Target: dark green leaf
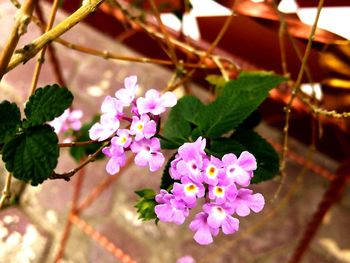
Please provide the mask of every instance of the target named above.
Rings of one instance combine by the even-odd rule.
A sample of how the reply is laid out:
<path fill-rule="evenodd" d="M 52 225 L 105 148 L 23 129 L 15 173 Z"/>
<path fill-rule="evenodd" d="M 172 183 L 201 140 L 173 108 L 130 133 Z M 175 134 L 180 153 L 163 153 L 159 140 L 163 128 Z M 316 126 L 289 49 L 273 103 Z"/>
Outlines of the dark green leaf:
<path fill-rule="evenodd" d="M 256 127 L 261 121 L 261 117 L 258 111 L 256 110 L 257 111 L 253 111 L 237 128 L 237 129 L 241 128 L 245 128 L 252 129 Z"/>
<path fill-rule="evenodd" d="M 268 142 L 255 132 L 251 130 L 242 128 L 236 131 L 231 138 L 223 138 L 217 139 L 212 141 L 212 144 L 210 149 L 210 153 L 220 158 L 224 155 L 228 153 L 234 153 L 237 157 L 244 151 L 248 151 L 253 154 L 256 158 L 257 162 L 257 169 L 254 173 L 254 176 L 251 183 L 257 183 L 268 180 L 278 175 L 279 167 L 279 159 L 278 155 L 272 146 Z"/>
<path fill-rule="evenodd" d="M 191 96 L 185 96 L 178 101 L 176 106 L 172 108 L 170 112 L 166 122 L 164 126 L 163 135 L 168 140 L 161 140 L 162 148 L 169 149 L 174 149 L 179 147 L 185 142 L 189 141 L 193 128 L 197 126 L 197 124 L 195 120 L 197 115 L 204 107 L 200 100 L 195 97 Z"/>
<path fill-rule="evenodd" d="M 0 104 L 0 144 L 4 143 L 8 137 L 14 136 L 16 131 L 18 127 L 21 122 L 20 110 L 19 109 L 15 103 L 11 103 L 7 101 L 2 101 Z"/>
<path fill-rule="evenodd" d="M 140 198 L 136 205 L 135 206 L 139 215 L 139 219 L 141 219 L 144 221 L 148 220 L 157 219 L 157 217 L 154 211 L 154 207 L 158 204 L 155 200 L 155 192 L 151 189 L 143 189 L 141 190 L 135 191 L 135 192 Z"/>
<path fill-rule="evenodd" d="M 103 142 L 99 143 L 96 143 L 83 146 L 75 146 L 70 148 L 70 155 L 78 162 L 85 158 L 89 155 L 94 153 L 101 147 L 102 143 Z M 86 141 L 90 140 L 89 135 L 89 130 L 92 126 L 95 123 L 99 120 L 99 116 L 97 116 L 93 118 L 93 120 L 89 123 L 85 123 L 81 128 L 79 131 L 74 131 L 73 134 L 73 139 L 75 142 Z M 97 155 L 96 159 L 103 159 L 105 155 L 101 153 Z"/>
<path fill-rule="evenodd" d="M 197 115 L 196 122 L 204 135 L 211 138 L 215 138 L 232 130 L 235 128 L 247 118 L 263 101 L 268 96 L 268 92 L 277 85 L 285 80 L 285 78 L 280 76 L 269 73 L 246 73 L 242 72 L 236 80 L 227 82 L 221 94 L 217 99 L 217 100 L 207 106 Z"/>
<path fill-rule="evenodd" d="M 23 133 L 16 136 L 5 144 L 3 149 L 2 156 L 3 161 L 6 163 L 6 169 L 10 172 L 18 179 L 27 182 L 31 182 L 32 185 L 38 185 L 48 178 L 49 178 L 57 164 L 57 162 L 59 155 L 58 138 L 50 125 L 42 125 L 29 128 Z"/>
<path fill-rule="evenodd" d="M 209 150 L 208 148 L 209 153 L 219 158 L 221 158 L 226 154 L 230 153 L 234 153 L 235 155 L 239 156 L 242 151 L 246 150 L 246 148 L 237 141 L 233 139 L 229 138 L 218 138 L 220 139 L 215 139 L 211 141 L 211 145 Z"/>
<path fill-rule="evenodd" d="M 175 159 L 175 155 L 177 154 L 174 154 L 168 161 L 163 171 L 163 176 L 162 174 L 160 189 L 168 190 L 169 192 L 169 189 L 173 184 L 175 182 L 173 178 L 170 175 L 169 171 L 171 164 L 171 162 Z"/>
<path fill-rule="evenodd" d="M 25 112 L 27 119 L 24 123 L 25 128 L 42 124 L 46 122 L 50 121 L 59 116 L 72 104 L 73 99 L 73 95 L 67 88 L 61 87 L 56 84 L 52 85 L 48 85 L 42 88 L 37 89 L 34 94 L 30 96 L 29 100 L 26 104 L 25 108 Z"/>

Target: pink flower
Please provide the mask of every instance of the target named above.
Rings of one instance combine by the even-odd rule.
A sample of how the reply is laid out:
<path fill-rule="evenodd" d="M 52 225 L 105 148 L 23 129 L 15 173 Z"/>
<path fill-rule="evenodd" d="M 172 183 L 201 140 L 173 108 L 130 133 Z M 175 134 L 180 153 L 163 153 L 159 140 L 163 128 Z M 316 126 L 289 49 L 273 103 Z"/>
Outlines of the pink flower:
<path fill-rule="evenodd" d="M 96 123 L 90 128 L 89 132 L 89 136 L 92 140 L 96 140 L 101 141 L 105 140 L 115 133 L 119 127 L 120 123 L 119 120 L 111 116 L 107 115 L 102 115 L 100 121 L 100 123 Z"/>
<path fill-rule="evenodd" d="M 212 200 L 216 200 L 214 201 L 218 204 L 221 204 L 234 201 L 237 195 L 237 189 L 235 185 L 236 184 L 227 185 L 223 185 L 219 184 L 214 186 L 209 185 L 209 198 Z"/>
<path fill-rule="evenodd" d="M 113 137 L 111 141 L 112 144 L 114 145 L 118 145 L 124 147 L 122 148 L 126 148 L 129 147 L 132 141 L 132 139 L 130 136 L 129 130 L 125 129 L 118 129 L 117 134 L 117 136 Z"/>
<path fill-rule="evenodd" d="M 190 180 L 191 179 L 185 178 L 184 177 L 181 184 L 175 182 L 173 186 L 172 192 L 176 199 L 181 200 L 182 200 L 191 208 L 195 206 L 197 198 L 199 198 L 203 197 L 205 193 L 205 189 L 203 185 L 199 183 L 195 183 Z"/>
<path fill-rule="evenodd" d="M 187 255 L 185 256 L 184 256 L 180 258 L 175 262 L 177 263 L 196 263 L 195 259 L 191 256 Z"/>
<path fill-rule="evenodd" d="M 257 166 L 255 157 L 250 153 L 245 151 L 240 154 L 238 159 L 234 154 L 230 153 L 223 156 L 222 160 L 226 169 L 226 178 L 230 181 L 238 184 L 244 187 L 248 186 L 253 175 L 253 171 L 256 170 Z"/>
<path fill-rule="evenodd" d="M 120 171 L 120 167 L 124 166 L 126 161 L 126 157 L 124 152 L 123 147 L 119 146 L 120 145 L 115 145 L 112 143 L 110 147 L 107 147 L 103 148 L 102 152 L 108 157 L 110 158 L 110 159 L 107 164 L 106 169 L 107 172 L 112 175 L 117 173 Z"/>
<path fill-rule="evenodd" d="M 204 149 L 206 144 L 206 140 L 199 137 L 195 142 L 191 143 L 185 143 L 178 149 L 178 153 L 177 157 L 173 162 L 177 164 L 175 170 L 172 163 L 170 172 L 172 176 L 177 178 L 188 177 L 195 182 L 202 182 L 203 180 L 201 172 L 203 165 L 203 158 L 207 158 Z"/>
<path fill-rule="evenodd" d="M 208 215 L 207 222 L 210 227 L 217 229 L 221 227 L 224 234 L 231 234 L 235 232 L 239 229 L 239 220 L 231 216 L 232 212 L 233 212 L 231 207 L 225 205 L 225 204 L 220 205 L 213 203 L 209 203 L 211 204 L 204 204 L 203 207 L 203 211 L 207 213 Z"/>
<path fill-rule="evenodd" d="M 141 114 L 150 113 L 154 115 L 158 115 L 166 111 L 165 107 L 173 107 L 177 102 L 176 96 L 171 92 L 166 92 L 165 94 L 161 95 L 158 91 L 154 89 L 151 89 L 146 92 L 145 97 L 145 98 L 141 97 L 137 99 L 136 103 L 139 114 Z"/>
<path fill-rule="evenodd" d="M 118 90 L 115 94 L 115 97 L 121 101 L 123 106 L 130 106 L 130 105 L 135 98 L 136 92 L 138 87 L 137 82 L 137 76 L 129 76 L 124 79 L 124 84 L 125 88 L 123 89 Z"/>
<path fill-rule="evenodd" d="M 53 127 L 56 134 L 67 131 L 70 128 L 75 131 L 80 129 L 82 125 L 81 121 L 79 120 L 83 117 L 83 112 L 80 110 L 76 110 L 66 109 L 63 114 L 56 118 L 52 121 L 49 124 Z"/>
<path fill-rule="evenodd" d="M 207 221 L 209 215 L 203 212 L 201 212 L 197 214 L 196 215 L 194 219 L 190 224 L 189 227 L 191 231 L 195 232 L 194 239 L 196 242 L 202 245 L 207 245 L 213 242 L 213 236 L 215 236 L 219 233 L 219 229 L 217 228 L 210 227 Z"/>
<path fill-rule="evenodd" d="M 142 114 L 140 118 L 136 116 L 132 116 L 132 121 L 130 129 L 130 134 L 135 135 L 135 140 L 138 141 L 144 138 L 148 139 L 155 135 L 156 131 L 156 125 L 155 121 L 149 119 L 151 118 L 146 114 Z"/>
<path fill-rule="evenodd" d="M 160 220 L 166 222 L 173 222 L 176 224 L 183 224 L 186 218 L 189 214 L 189 210 L 185 203 L 184 202 L 180 200 L 176 200 L 174 196 L 166 191 L 161 189 L 160 194 L 158 194 L 155 199 L 159 204 L 155 206 L 155 210 L 154 210 Z"/>
<path fill-rule="evenodd" d="M 92 140 L 102 141 L 108 138 L 116 132 L 120 125 L 120 119 L 123 114 L 123 106 L 121 102 L 116 99 L 111 97 L 112 96 L 107 96 L 104 100 L 101 106 L 101 110 L 103 113 L 101 116 L 99 123 L 95 123 L 89 130 L 89 135 Z"/>
<path fill-rule="evenodd" d="M 205 158 L 204 162 L 203 177 L 204 182 L 205 182 L 210 185 L 217 185 L 219 180 L 218 178 L 220 174 L 223 166 L 221 161 L 217 158 L 211 155 L 210 160 Z"/>
<path fill-rule="evenodd" d="M 135 160 L 135 164 L 139 166 L 143 167 L 148 165 L 150 169 L 151 173 L 159 169 L 163 164 L 165 160 L 165 159 L 163 155 L 160 151 L 160 142 L 158 138 L 153 138 L 149 139 L 143 139 L 139 141 L 135 141 L 130 145 L 132 152 L 136 153 Z"/>
<path fill-rule="evenodd" d="M 252 195 L 253 191 L 249 189 L 240 188 L 238 192 L 237 196 L 235 200 L 232 204 L 232 206 L 234 210 L 238 215 L 243 217 L 248 215 L 250 214 L 250 210 L 252 210 L 256 213 L 260 212 L 263 208 L 265 203 L 264 197 L 259 193 L 253 194 Z"/>

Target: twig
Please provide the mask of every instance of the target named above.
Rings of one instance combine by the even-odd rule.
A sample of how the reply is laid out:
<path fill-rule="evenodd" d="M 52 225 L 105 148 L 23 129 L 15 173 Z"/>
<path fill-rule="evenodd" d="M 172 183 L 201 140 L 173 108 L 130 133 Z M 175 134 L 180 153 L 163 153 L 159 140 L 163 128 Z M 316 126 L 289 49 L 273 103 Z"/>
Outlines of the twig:
<path fill-rule="evenodd" d="M 57 144 L 62 148 L 67 147 L 73 147 L 78 146 L 76 147 L 83 146 L 93 144 L 98 144 L 102 142 L 100 141 L 88 140 L 90 141 L 83 141 L 73 142 L 65 143 L 61 143 Z"/>
<path fill-rule="evenodd" d="M 46 50 L 46 46 L 45 46 L 40 50 L 35 67 L 31 85 L 31 88 L 29 93 L 31 96 L 34 92 L 36 88 L 41 69 L 42 66 L 44 62 L 44 59 Z M 45 30 L 45 32 L 47 32 L 51 29 L 54 22 L 55 17 L 57 12 L 59 1 L 60 0 L 54 0 L 50 16 L 49 21 Z M 40 10 L 40 6 L 38 3 L 38 10 Z"/>
<path fill-rule="evenodd" d="M 328 117 L 337 118 L 335 119 L 349 118 L 350 116 L 350 112 L 338 112 L 334 110 L 328 110 L 317 106 L 312 103 L 310 99 L 305 96 L 300 96 L 297 98 L 300 98 L 315 114 L 317 114 Z"/>
<path fill-rule="evenodd" d="M 298 74 L 297 79 L 293 86 L 290 100 L 285 108 L 286 114 L 285 123 L 283 131 L 283 144 L 282 155 L 280 163 L 281 182 L 275 194 L 276 199 L 284 183 L 285 179 L 285 174 L 286 156 L 288 149 L 288 140 L 289 124 L 291 112 L 291 107 L 294 100 L 295 99 L 300 86 L 303 75 L 306 65 L 311 49 L 314 36 L 316 31 L 319 18 L 322 8 L 324 0 L 319 0 L 316 17 L 309 36 L 308 41 L 305 52 L 303 57 L 301 66 Z"/>
<path fill-rule="evenodd" d="M 17 52 L 13 55 L 9 64 L 5 71 L 6 73 L 21 63 L 27 61 L 33 57 L 45 46 L 54 40 L 73 27 L 81 21 L 90 14 L 96 10 L 96 8 L 105 0 L 90 0 L 88 1 L 84 1 L 84 4 L 77 10 L 72 14 L 50 30 L 23 47 L 22 49 L 15 51 Z"/>
<path fill-rule="evenodd" d="M 113 2 L 122 12 L 129 21 L 129 23 L 134 23 L 141 28 L 150 35 L 162 40 L 165 41 L 165 36 L 156 29 L 144 23 L 138 19 L 138 18 L 131 15 L 128 10 L 125 9 L 118 1 L 114 0 Z M 169 35 L 169 40 L 172 44 L 185 51 L 195 55 L 199 57 L 200 58 L 204 56 L 207 57 L 211 58 L 211 54 L 210 56 L 211 51 L 208 53 L 207 51 L 199 50 L 195 48 L 188 44 L 184 43 L 173 37 Z M 110 7 L 106 5 L 101 5 L 101 9 L 107 12 L 110 12 Z M 215 41 L 215 42 L 219 42 L 223 33 L 219 33 L 218 37 L 216 37 L 220 39 Z M 226 60 L 231 63 L 232 63 L 233 67 L 237 68 L 236 64 L 229 60 Z M 214 43 L 213 43 L 211 48 L 209 50 L 213 49 L 215 48 Z M 201 65 L 201 63 L 198 63 L 198 65 Z M 229 20 L 233 18 L 228 18 Z M 225 24 L 230 24 L 225 22 Z M 202 62 L 205 60 L 203 58 Z M 220 31 L 224 31 L 223 29 Z M 223 28 L 226 30 L 228 29 Z"/>
<path fill-rule="evenodd" d="M 6 179 L 5 184 L 3 189 L 1 198 L 0 199 L 0 210 L 5 205 L 6 201 L 8 201 L 10 199 L 11 195 L 11 184 L 12 174 L 10 173 L 8 173 L 6 177 Z"/>
<path fill-rule="evenodd" d="M 65 82 L 58 57 L 56 56 L 56 52 L 54 47 L 53 44 L 50 44 L 47 46 L 49 59 L 53 68 L 53 73 L 54 71 L 57 82 L 62 86 L 65 87 L 67 86 Z M 42 33 L 45 33 L 47 30 L 44 29 L 49 27 L 48 26 L 46 27 L 43 25 L 46 24 L 40 4 L 38 4 L 36 8 L 36 12 L 40 21 L 42 25 L 42 27 L 40 27 L 42 31 Z M 55 8 L 54 6 L 53 9 Z"/>
<path fill-rule="evenodd" d="M 202 55 L 198 64 L 202 64 L 205 60 L 206 58 L 210 56 L 226 32 L 233 18 L 233 11 L 234 7 L 234 3 L 231 8 L 232 13 L 231 14 L 231 15 L 227 17 L 223 26 L 213 42 L 210 46 Z M 195 73 L 196 69 L 194 68 L 189 72 L 177 83 L 171 86 L 166 87 L 165 91 L 172 91 L 186 82 L 191 78 L 194 73 Z M 219 59 L 217 56 L 212 58 L 214 62 L 223 73 L 223 66 L 221 69 L 222 64 L 221 64 Z M 228 76 L 226 74 L 222 76 L 228 80 Z"/>
<path fill-rule="evenodd" d="M 9 37 L 1 54 L 0 59 L 0 82 L 4 74 L 8 71 L 6 69 L 10 61 L 12 55 L 15 49 L 20 38 L 26 31 L 27 26 L 31 20 L 30 18 L 32 14 L 34 8 L 38 0 L 26 0 L 19 11 L 17 13 L 15 17 L 15 24 Z"/>
<path fill-rule="evenodd" d="M 163 33 L 165 42 L 168 48 L 169 54 L 170 52 L 170 57 L 176 68 L 178 64 L 178 62 L 175 50 L 173 45 L 170 41 L 168 32 L 163 23 L 161 20 L 159 11 L 158 10 L 156 5 L 155 4 L 154 0 L 150 0 L 150 3 L 156 18 L 161 31 Z"/>
<path fill-rule="evenodd" d="M 50 178 L 51 179 L 63 179 L 67 181 L 70 181 L 70 178 L 75 174 L 89 163 L 95 161 L 95 160 L 97 156 L 103 149 L 103 148 L 107 146 L 110 142 L 108 141 L 109 142 L 105 142 L 97 151 L 92 154 L 88 156 L 88 158 L 75 168 L 68 172 L 61 174 L 59 174 L 55 172 L 54 171 Z"/>

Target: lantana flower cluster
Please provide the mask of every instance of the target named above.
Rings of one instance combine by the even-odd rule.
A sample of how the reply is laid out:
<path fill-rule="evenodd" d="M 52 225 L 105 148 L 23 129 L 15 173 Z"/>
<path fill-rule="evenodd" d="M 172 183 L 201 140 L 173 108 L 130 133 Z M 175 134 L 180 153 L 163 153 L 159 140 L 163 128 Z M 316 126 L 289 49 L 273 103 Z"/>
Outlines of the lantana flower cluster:
<path fill-rule="evenodd" d="M 70 129 L 74 131 L 79 131 L 82 126 L 81 119 L 84 113 L 80 110 L 74 110 L 69 108 L 65 110 L 63 114 L 56 118 L 48 124 L 53 127 L 56 134 L 63 133 L 61 132 L 65 132 Z"/>
<path fill-rule="evenodd" d="M 252 154 L 246 151 L 242 152 L 238 158 L 233 153 L 225 154 L 221 159 L 205 154 L 206 140 L 200 137 L 195 142 L 191 143 L 185 143 L 179 148 L 174 160 L 171 163 L 169 173 L 175 182 L 170 193 L 163 188 L 155 198 L 158 205 L 155 206 L 155 212 L 159 220 L 166 222 L 172 222 L 176 224 L 183 224 L 185 220 L 189 215 L 190 210 L 196 207 L 199 198 L 205 201 L 202 207 L 202 211 L 196 214 L 189 226 L 190 230 L 195 232 L 194 237 L 195 241 L 202 245 L 206 245 L 213 242 L 213 237 L 219 234 L 220 228 L 224 234 L 231 234 L 236 232 L 239 228 L 239 220 L 232 216 L 235 214 L 242 217 L 249 215 L 251 210 L 257 213 L 263 209 L 265 203 L 264 198 L 260 193 L 253 194 L 253 191 L 247 188 L 257 167 L 256 159 Z"/>
<path fill-rule="evenodd" d="M 173 107 L 177 102 L 176 96 L 171 92 L 167 92 L 162 95 L 156 90 L 151 89 L 146 92 L 145 97 L 136 98 L 138 86 L 136 76 L 130 76 L 124 79 L 124 88 L 120 89 L 115 93 L 115 97 L 107 96 L 104 100 L 101 106 L 102 114 L 100 118 L 100 122 L 94 124 L 89 131 L 89 135 L 92 140 L 104 141 L 111 138 L 110 142 L 110 146 L 104 148 L 102 152 L 111 159 L 107 162 L 106 171 L 110 174 L 115 174 L 119 172 L 120 168 L 125 165 L 126 159 L 126 152 L 129 150 L 136 154 L 135 159 L 135 164 L 142 167 L 149 166 L 150 171 L 157 171 L 163 164 L 165 159 L 163 155 L 160 151 L 160 140 L 154 137 L 157 131 L 157 122 L 161 113 L 165 112 L 167 107 Z M 128 128 L 121 128 L 121 121 L 129 122 Z M 125 112 L 126 108 L 130 112 Z"/>

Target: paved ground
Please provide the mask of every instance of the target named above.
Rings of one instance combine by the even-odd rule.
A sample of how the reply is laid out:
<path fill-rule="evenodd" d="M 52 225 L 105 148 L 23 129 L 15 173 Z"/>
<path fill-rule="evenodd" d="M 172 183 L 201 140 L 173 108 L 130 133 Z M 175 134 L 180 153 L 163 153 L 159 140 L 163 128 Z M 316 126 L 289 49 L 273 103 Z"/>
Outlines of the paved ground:
<path fill-rule="evenodd" d="M 120 262 L 114 254 L 109 252 L 105 247 L 118 247 L 137 261 L 154 263 L 175 262 L 178 257 L 191 254 L 198 262 L 216 262 L 220 263 L 233 262 L 243 263 L 260 262 L 285 262 L 295 246 L 303 228 L 316 208 L 328 184 L 327 180 L 308 170 L 292 196 L 272 218 L 266 219 L 273 209 L 279 205 L 283 196 L 294 186 L 295 179 L 303 168 L 294 161 L 289 159 L 287 167 L 287 180 L 280 199 L 272 202 L 272 196 L 279 182 L 273 181 L 259 184 L 253 188 L 264 194 L 267 201 L 266 207 L 262 213 L 242 219 L 239 233 L 228 236 L 220 235 L 212 246 L 202 247 L 195 243 L 186 225 L 178 226 L 161 223 L 157 226 L 152 223 L 143 223 L 138 220 L 134 206 L 136 197 L 133 191 L 140 188 L 151 187 L 155 188 L 159 185 L 160 173 L 152 174 L 132 165 L 99 196 L 74 222 L 62 262 L 84 263 L 89 262 Z M 59 181 L 48 181 L 38 187 L 28 187 L 25 192 L 21 206 L 0 211 L 0 263 L 33 262 L 53 262 L 70 209 L 73 190 L 77 180 L 77 175 L 71 182 Z M 123 62 L 109 61 L 78 53 L 57 45 L 59 58 L 63 65 L 64 76 L 75 97 L 74 107 L 84 110 L 86 120 L 99 109 L 101 101 L 106 94 L 113 94 L 116 88 L 121 87 L 123 78 L 131 74 L 138 75 L 140 84 L 144 88 L 162 88 L 171 76 L 169 72 L 156 66 Z M 333 263 L 338 262 L 350 262 L 350 197 L 348 188 L 347 195 L 327 215 L 303 262 Z M 6 76 L 0 87 L 2 99 L 7 99 L 21 103 L 26 99 L 34 64 L 30 60 L 25 66 L 20 66 Z M 66 34 L 65 38 L 85 45 L 117 52 L 125 55 L 134 53 L 116 42 L 83 25 L 79 25 L 73 30 Z M 96 162 L 85 170 L 84 178 L 80 200 L 84 199 L 96 186 L 109 177 L 104 170 L 105 162 Z M 15 10 L 8 1 L 0 0 L 0 47 L 3 45 L 12 23 Z M 338 163 L 317 154 L 313 161 L 334 173 Z M 66 152 L 62 151 L 58 171 L 66 171 L 76 165 Z M 43 69 L 38 86 L 55 82 L 50 66 Z M 279 142 L 281 134 L 268 127 L 261 125 L 258 129 L 261 134 Z M 291 140 L 292 150 L 305 158 L 307 148 Z M 31 25 L 28 33 L 20 42 L 25 43 L 40 33 Z M 0 186 L 2 189 L 5 171 L 0 163 Z M 248 233 L 258 224 L 262 224 L 253 232 Z M 62 19 L 63 15 L 59 14 L 58 19 Z M 93 227 L 88 230 L 87 224 Z M 101 235 L 107 238 L 104 242 Z"/>

